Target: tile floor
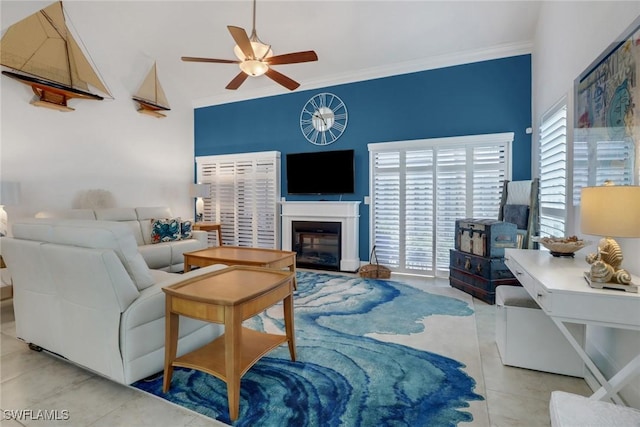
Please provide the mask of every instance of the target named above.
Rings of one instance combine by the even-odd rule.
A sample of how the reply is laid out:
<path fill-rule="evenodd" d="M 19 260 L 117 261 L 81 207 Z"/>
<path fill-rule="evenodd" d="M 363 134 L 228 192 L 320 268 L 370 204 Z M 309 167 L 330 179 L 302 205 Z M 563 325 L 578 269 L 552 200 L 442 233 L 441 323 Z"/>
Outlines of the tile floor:
<path fill-rule="evenodd" d="M 99 377 L 44 352 L 40 353 L 29 350 L 27 345 L 15 338 L 15 326 L 11 300 L 4 300 L 0 307 L 1 326 L 0 357 L 0 409 L 7 410 L 24 408 L 68 410 L 69 420 L 51 421 L 35 421 L 2 419 L 5 413 L 0 411 L 0 427 L 30 426 L 117 427 L 154 426 L 181 427 L 222 426 L 222 424 L 136 390 Z M 552 390 L 561 390 L 589 396 L 591 391 L 584 380 L 575 378 L 503 366 L 496 347 L 494 337 L 494 324 L 495 307 L 473 298 L 476 314 L 476 324 L 486 391 L 485 397 L 491 426 L 509 427 L 524 426 L 550 426 L 548 404 Z M 448 281 L 420 278 L 393 277 L 419 287 L 426 289 L 432 286 L 448 286 Z M 59 418 L 63 418 L 65 413 L 59 413 Z"/>

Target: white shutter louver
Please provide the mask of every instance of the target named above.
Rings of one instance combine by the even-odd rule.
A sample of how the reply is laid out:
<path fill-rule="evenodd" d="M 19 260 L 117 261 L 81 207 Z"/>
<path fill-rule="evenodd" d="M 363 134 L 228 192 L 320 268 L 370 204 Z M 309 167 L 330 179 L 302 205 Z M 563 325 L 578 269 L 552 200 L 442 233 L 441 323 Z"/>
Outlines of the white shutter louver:
<path fill-rule="evenodd" d="M 373 178 L 375 190 L 374 205 L 374 215 L 371 223 L 375 225 L 374 242 L 378 259 L 385 259 L 385 264 L 391 267 L 400 267 L 400 253 L 397 243 L 400 239 L 400 217 L 398 209 L 400 202 L 400 156 L 398 152 L 378 152 L 373 160 L 376 172 Z"/>
<path fill-rule="evenodd" d="M 473 190 L 467 186 L 467 151 L 465 147 L 450 148 L 443 147 L 437 150 L 436 195 L 436 234 L 435 238 L 436 244 L 436 268 L 447 272 L 449 263 L 449 250 L 454 248 L 455 234 L 455 219 L 470 217 L 467 207 L 469 203 L 467 196 Z"/>
<path fill-rule="evenodd" d="M 196 158 L 198 181 L 211 183 L 211 198 L 204 199 L 205 211 L 204 220 L 222 223 L 223 244 L 227 245 L 278 249 L 280 240 L 279 211 L 280 187 L 280 152 L 260 152 L 253 153 L 213 156 L 202 156 Z"/>
<path fill-rule="evenodd" d="M 376 246 L 379 262 L 397 272 L 425 275 L 444 275 L 448 272 L 449 252 L 454 246 L 455 220 L 472 216 L 497 219 L 503 180 L 509 175 L 510 146 L 514 134 L 499 134 L 373 144 L 369 144 L 371 180 L 371 244 Z"/>
<path fill-rule="evenodd" d="M 540 126 L 539 158 L 540 196 L 540 236 L 550 236 L 563 237 L 565 234 L 567 195 L 567 150 L 566 127 L 566 101 L 562 101 L 542 116 L 542 122 Z"/>

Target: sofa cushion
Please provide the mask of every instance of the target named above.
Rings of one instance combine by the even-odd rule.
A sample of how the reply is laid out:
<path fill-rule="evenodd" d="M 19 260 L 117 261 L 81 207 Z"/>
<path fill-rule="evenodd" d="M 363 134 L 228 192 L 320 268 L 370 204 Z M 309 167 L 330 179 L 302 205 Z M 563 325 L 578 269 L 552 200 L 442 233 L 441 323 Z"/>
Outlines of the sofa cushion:
<path fill-rule="evenodd" d="M 113 249 L 139 290 L 144 289 L 154 284 L 154 280 L 145 261 L 139 252 L 138 247 L 128 225 L 109 221 L 50 219 L 24 219 L 14 223 L 12 229 L 14 238 L 100 249 Z"/>
<path fill-rule="evenodd" d="M 173 217 L 169 208 L 167 207 L 138 207 L 134 209 L 136 210 L 137 218 L 140 223 L 144 244 L 152 244 L 151 233 L 151 220 L 155 218 L 169 218 Z"/>
<path fill-rule="evenodd" d="M 170 245 L 171 249 L 171 265 L 179 264 L 184 262 L 184 252 L 190 252 L 195 251 L 203 249 L 203 245 L 199 240 L 193 239 L 188 239 L 174 242 Z"/>
<path fill-rule="evenodd" d="M 151 237 L 152 243 L 169 242 L 179 240 L 181 239 L 181 228 L 180 224 L 181 222 L 180 218 L 163 218 L 159 219 L 153 219 L 151 222 Z"/>
<path fill-rule="evenodd" d="M 47 218 L 70 219 L 83 219 L 92 220 L 96 219 L 95 212 L 91 209 L 63 209 L 65 210 L 43 211 L 36 213 L 35 218 Z"/>
<path fill-rule="evenodd" d="M 109 221 L 137 221 L 137 216 L 134 208 L 104 208 L 102 209 L 96 209 L 95 211 L 96 219 L 100 220 Z"/>
<path fill-rule="evenodd" d="M 144 241 L 140 224 L 138 220 L 136 211 L 132 208 L 105 208 L 101 209 L 96 209 L 95 212 L 96 219 L 106 221 L 115 221 L 120 222 L 128 226 L 131 230 L 138 246 L 145 244 Z"/>
<path fill-rule="evenodd" d="M 139 251 L 150 269 L 159 270 L 167 269 L 170 265 L 171 255 L 171 248 L 172 242 L 167 242 L 151 245 L 143 245 L 138 247 Z"/>

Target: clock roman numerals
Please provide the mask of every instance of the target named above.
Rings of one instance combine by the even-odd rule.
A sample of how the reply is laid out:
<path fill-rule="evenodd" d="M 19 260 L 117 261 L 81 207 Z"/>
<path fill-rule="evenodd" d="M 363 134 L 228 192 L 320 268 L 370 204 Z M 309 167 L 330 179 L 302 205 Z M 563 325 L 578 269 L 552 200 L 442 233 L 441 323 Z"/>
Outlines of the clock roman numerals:
<path fill-rule="evenodd" d="M 348 116 L 346 106 L 339 97 L 330 93 L 319 93 L 311 98 L 305 105 L 302 110 L 300 117 L 300 124 L 301 130 L 306 139 L 313 144 L 318 145 L 327 145 L 336 141 L 343 133 L 346 129 Z"/>
<path fill-rule="evenodd" d="M 337 121 L 335 121 L 332 128 L 333 128 L 340 132 L 340 133 L 344 131 L 346 127 L 345 124 L 341 123 Z"/>

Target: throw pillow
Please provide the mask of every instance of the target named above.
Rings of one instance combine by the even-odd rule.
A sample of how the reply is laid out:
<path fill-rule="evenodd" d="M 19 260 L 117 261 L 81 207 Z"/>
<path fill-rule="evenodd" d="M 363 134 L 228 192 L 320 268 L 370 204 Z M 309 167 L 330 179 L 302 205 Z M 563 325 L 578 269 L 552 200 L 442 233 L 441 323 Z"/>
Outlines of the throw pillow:
<path fill-rule="evenodd" d="M 181 236 L 180 227 L 180 218 L 165 218 L 163 219 L 152 219 L 151 236 L 152 243 L 156 243 L 180 240 Z"/>
<path fill-rule="evenodd" d="M 181 239 L 191 239 L 193 234 L 192 231 L 192 222 L 188 220 L 184 221 L 182 221 L 180 225 L 181 229 Z"/>

